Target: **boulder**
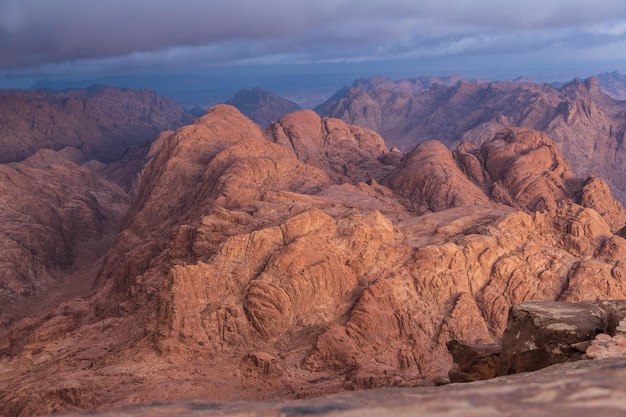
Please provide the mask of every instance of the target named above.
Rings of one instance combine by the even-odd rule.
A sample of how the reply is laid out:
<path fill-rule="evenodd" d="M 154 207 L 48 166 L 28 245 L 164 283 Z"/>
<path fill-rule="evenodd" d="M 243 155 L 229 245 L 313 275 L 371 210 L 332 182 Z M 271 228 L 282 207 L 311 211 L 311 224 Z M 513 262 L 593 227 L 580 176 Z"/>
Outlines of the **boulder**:
<path fill-rule="evenodd" d="M 448 374 L 451 382 L 470 382 L 495 378 L 498 374 L 498 368 L 500 357 L 501 348 L 500 344 L 470 344 L 457 340 L 450 340 L 446 345 L 453 358 L 454 363 Z"/>
<path fill-rule="evenodd" d="M 502 341 L 502 349 L 499 373 L 503 375 L 537 370 L 553 364 L 582 359 L 583 353 L 575 345 L 581 342 L 593 340 L 598 333 L 614 334 L 617 322 L 624 317 L 626 301 L 620 301 L 587 301 L 572 303 L 549 301 L 528 301 L 511 308 Z"/>

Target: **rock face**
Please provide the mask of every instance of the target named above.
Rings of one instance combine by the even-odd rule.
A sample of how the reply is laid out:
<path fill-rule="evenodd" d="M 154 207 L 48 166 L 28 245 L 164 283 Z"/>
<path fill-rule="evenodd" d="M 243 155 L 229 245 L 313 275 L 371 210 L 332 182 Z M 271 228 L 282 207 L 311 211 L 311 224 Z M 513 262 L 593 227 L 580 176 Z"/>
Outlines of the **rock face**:
<path fill-rule="evenodd" d="M 335 391 L 429 383 L 445 375 L 452 364 L 445 343 L 455 338 L 473 344 L 500 342 L 510 306 L 529 300 L 623 299 L 626 240 L 614 233 L 612 202 L 603 214 L 583 204 L 606 207 L 582 198 L 585 181 L 575 177 L 550 140 L 541 133 L 525 129 L 506 129 L 477 148 L 466 144 L 452 152 L 433 142 L 403 157 L 387 149 L 377 133 L 303 111 L 287 115 L 264 131 L 231 106 L 219 105 L 183 128 L 161 135 L 144 154 L 149 161 L 140 174 L 141 184 L 94 279 L 94 293 L 54 305 L 42 315 L 22 319 L 8 328 L 0 360 L 0 415 L 15 416 L 194 398 L 216 400 L 308 397 Z M 437 195 L 444 183 L 449 190 Z"/>
<path fill-rule="evenodd" d="M 580 359 L 583 354 L 575 345 L 584 342 L 590 342 L 599 334 L 614 334 L 617 323 L 626 316 L 626 302 L 617 301 L 562 303 L 543 301 L 529 301 L 512 307 L 509 314 L 507 327 L 503 335 L 499 369 L 500 375 L 533 371 L 558 363 Z"/>
<path fill-rule="evenodd" d="M 453 207 L 464 207 L 488 203 L 489 199 L 481 188 L 481 184 L 477 184 L 470 180 L 459 167 L 454 159 L 453 155 L 442 143 L 435 141 L 429 141 L 419 145 L 403 159 L 401 167 L 389 177 L 388 182 L 389 187 L 395 190 L 401 195 L 412 202 L 412 209 L 419 212 L 438 211 Z"/>
<path fill-rule="evenodd" d="M 239 109 L 243 114 L 263 128 L 265 128 L 271 123 L 277 121 L 281 116 L 301 109 L 297 103 L 279 96 L 269 91 L 256 87 L 251 90 L 243 89 L 237 92 L 233 97 L 225 102 Z"/>
<path fill-rule="evenodd" d="M 191 117 L 176 103 L 168 99 L 158 97 L 155 93 L 147 91 L 138 91 L 102 86 L 94 86 L 88 89 L 56 91 L 46 90 L 5 90 L 0 93 L 0 163 L 20 161 L 44 148 L 58 151 L 66 147 L 80 149 L 84 161 L 94 159 L 104 162 L 110 162 L 119 159 L 130 146 L 142 146 L 163 130 L 176 128 L 190 121 Z"/>
<path fill-rule="evenodd" d="M 385 158 L 389 152 L 384 142 L 380 136 L 371 130 L 348 125 L 336 119 L 321 118 L 314 112 L 310 110 L 303 110 L 286 115 L 281 118 L 278 123 L 272 123 L 267 130 L 272 141 L 284 146 L 293 151 L 300 161 L 324 170 L 333 180 L 341 182 L 353 182 L 366 181 L 372 178 L 382 179 L 392 168 L 396 161 L 392 158 Z"/>
<path fill-rule="evenodd" d="M 492 379 L 498 376 L 498 370 L 500 362 L 501 344 L 474 345 L 465 343 L 461 341 L 451 340 L 446 343 L 448 350 L 452 356 L 454 363 L 448 374 L 451 382 L 469 382 Z"/>
<path fill-rule="evenodd" d="M 408 82 L 374 81 L 356 83 L 351 89 L 343 89 L 316 110 L 323 116 L 340 118 L 348 123 L 370 128 L 383 135 L 389 147 L 396 147 L 408 152 L 418 143 L 436 139 L 453 150 L 460 142 L 467 141 L 478 146 L 506 127 L 527 127 L 545 132 L 552 139 L 562 155 L 571 165 L 575 174 L 587 178 L 591 173 L 607 181 L 612 191 L 623 204 L 626 200 L 626 186 L 622 180 L 626 173 L 624 161 L 626 152 L 622 144 L 626 127 L 626 102 L 616 101 L 600 90 L 597 78 L 583 81 L 576 80 L 560 88 L 526 82 L 473 82 L 461 81 L 450 86 L 436 84 L 425 90 L 413 90 L 400 87 Z"/>
<path fill-rule="evenodd" d="M 447 347 L 455 363 L 449 372 L 451 382 L 468 382 L 495 378 L 498 374 L 503 375 L 535 371 L 554 364 L 592 358 L 605 358 L 626 357 L 626 319 L 626 301 L 622 300 L 570 302 L 540 301 L 530 301 L 511 307 L 501 344 L 487 344 L 475 345 L 456 340 L 447 341 Z"/>

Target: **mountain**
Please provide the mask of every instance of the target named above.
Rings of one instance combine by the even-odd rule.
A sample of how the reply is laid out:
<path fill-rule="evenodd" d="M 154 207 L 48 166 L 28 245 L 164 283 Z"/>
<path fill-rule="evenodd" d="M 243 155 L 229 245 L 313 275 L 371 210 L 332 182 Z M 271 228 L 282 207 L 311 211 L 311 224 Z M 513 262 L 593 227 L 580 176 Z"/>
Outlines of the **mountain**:
<path fill-rule="evenodd" d="M 604 73 L 597 75 L 599 87 L 604 91 L 610 96 L 616 100 L 620 100 L 621 101 L 626 100 L 626 75 L 622 74 L 618 71 L 615 71 L 610 73 Z"/>
<path fill-rule="evenodd" d="M 454 86 L 464 79 L 459 75 L 453 75 L 446 77 L 428 76 L 424 76 L 406 79 L 402 79 L 396 82 L 390 80 L 383 76 L 376 76 L 369 78 L 358 78 L 353 84 L 353 88 L 359 88 L 366 91 L 373 91 L 381 89 L 391 91 L 396 93 L 417 94 L 430 88 L 435 85 L 446 86 Z"/>
<path fill-rule="evenodd" d="M 624 161 L 626 154 L 623 143 L 626 126 L 626 102 L 616 101 L 600 90 L 597 79 L 593 77 L 585 81 L 575 80 L 559 88 L 544 84 L 509 82 L 472 82 L 462 81 L 453 86 L 434 85 L 427 90 L 414 94 L 385 87 L 369 90 L 356 86 L 339 92 L 316 110 L 323 116 L 340 118 L 348 123 L 370 128 L 383 135 L 387 144 L 408 151 L 421 142 L 435 139 L 452 149 L 464 140 L 478 145 L 505 127 L 527 127 L 545 132 L 552 138 L 577 175 L 582 176 L 593 174 L 605 179 L 613 192 L 622 202 L 626 201 L 626 184 L 622 179 L 626 173 Z"/>
<path fill-rule="evenodd" d="M 36 315 L 68 298 L 90 293 L 101 258 L 113 240 L 135 193 L 141 169 L 148 153 L 138 146 L 147 144 L 163 128 L 178 126 L 191 119 L 177 104 L 146 91 L 121 90 L 103 86 L 95 86 L 85 90 L 49 91 L 29 91 L 13 90 L 0 92 L 0 105 L 4 111 L 0 116 L 4 134 L 0 138 L 5 163 L 0 165 L 0 187 L 2 191 L 0 213 L 3 226 L 0 236 L 2 281 L 0 287 L 2 334 L 10 324 L 24 317 Z"/>
<path fill-rule="evenodd" d="M 263 128 L 267 127 L 270 123 L 279 119 L 282 115 L 299 110 L 300 106 L 294 102 L 281 97 L 267 90 L 257 87 L 251 90 L 245 89 L 239 90 L 233 97 L 225 102 L 239 109 L 246 116 Z"/>
<path fill-rule="evenodd" d="M 41 149 L 50 149 L 58 151 L 66 147 L 80 149 L 84 162 L 93 159 L 105 162 L 110 162 L 120 158 L 130 146 L 142 146 L 163 130 L 180 127 L 191 120 L 191 116 L 176 103 L 166 98 L 160 98 L 154 92 L 123 89 L 97 85 L 87 89 L 58 91 L 50 90 L 0 90 L 0 162 L 16 162 L 24 159 Z"/>
<path fill-rule="evenodd" d="M 452 361 L 444 344 L 453 338 L 478 343 L 500 341 L 510 306 L 531 299 L 573 300 L 626 298 L 622 285 L 626 240 L 621 237 L 626 215 L 602 179 L 577 177 L 548 135 L 531 129 L 504 129 L 475 145 L 465 142 L 452 151 L 437 141 L 424 142 L 406 154 L 388 148 L 377 133 L 305 110 L 283 116 L 264 131 L 230 105 L 216 106 L 187 126 L 161 135 L 144 154 L 146 161 L 136 195 L 122 219 L 116 211 L 108 215 L 119 231 L 99 259 L 89 282 L 90 291 L 41 306 L 44 311 L 7 324 L 0 340 L 0 414 L 8 416 L 42 415 L 52 412 L 197 398 L 216 400 L 308 397 L 323 393 L 383 386 L 407 386 L 429 383 L 447 373 Z M 111 198 L 86 189 L 101 197 L 89 207 L 112 207 Z M 69 220 L 60 210 L 58 223 L 64 231 Z M 28 294 L 7 302 L 19 309 Z M 79 189 L 73 201 L 61 207 L 78 205 L 83 195 Z M 77 265 L 64 276 L 87 274 Z M 109 185 L 90 182 L 90 186 L 105 190 Z M 53 266 L 66 258 L 47 257 Z M 15 228 L 26 234 L 25 227 L 16 222 Z"/>
<path fill-rule="evenodd" d="M 35 155 L 24 162 L 0 165 L 0 221 L 3 226 L 0 232 L 0 271 L 2 278 L 0 285 L 0 299 L 2 303 L 0 310 L 0 336 L 9 325 L 26 316 L 36 315 L 65 299 L 89 293 L 97 270 L 97 263 L 115 237 L 119 224 L 130 204 L 130 198 L 124 190 L 71 161 L 68 156 L 75 155 L 80 158 L 80 151 L 67 148 L 58 153 L 47 149 L 38 151 Z"/>

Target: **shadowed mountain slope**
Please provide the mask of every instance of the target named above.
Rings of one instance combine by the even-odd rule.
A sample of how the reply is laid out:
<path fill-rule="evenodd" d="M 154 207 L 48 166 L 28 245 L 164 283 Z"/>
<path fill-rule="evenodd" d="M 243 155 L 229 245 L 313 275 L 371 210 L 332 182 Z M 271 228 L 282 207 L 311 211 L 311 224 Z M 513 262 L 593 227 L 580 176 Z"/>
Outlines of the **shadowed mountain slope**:
<path fill-rule="evenodd" d="M 45 148 L 59 151 L 66 147 L 72 147 L 80 150 L 84 161 L 95 159 L 104 162 L 110 162 L 119 158 L 124 154 L 129 146 L 142 146 L 163 130 L 179 127 L 192 119 L 177 103 L 165 98 L 160 98 L 154 92 L 129 90 L 103 86 L 95 86 L 82 90 L 6 90 L 0 91 L 0 163 L 20 161 L 41 149 Z"/>
<path fill-rule="evenodd" d="M 295 111 L 300 110 L 300 106 L 296 103 L 279 96 L 270 91 L 257 87 L 250 90 L 246 89 L 242 89 L 236 93 L 237 94 L 225 102 L 239 109 L 243 114 L 263 128 L 266 128 L 270 123 L 275 121 L 284 115 Z"/>

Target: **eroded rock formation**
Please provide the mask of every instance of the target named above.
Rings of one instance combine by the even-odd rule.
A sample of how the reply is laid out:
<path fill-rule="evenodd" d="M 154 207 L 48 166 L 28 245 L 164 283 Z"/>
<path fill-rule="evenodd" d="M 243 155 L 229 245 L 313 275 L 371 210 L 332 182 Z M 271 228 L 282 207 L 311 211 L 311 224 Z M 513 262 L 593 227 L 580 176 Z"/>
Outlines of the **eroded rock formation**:
<path fill-rule="evenodd" d="M 592 174 L 607 180 L 613 192 L 623 204 L 626 200 L 626 186 L 622 180 L 626 173 L 624 139 L 626 128 L 626 102 L 614 100 L 599 88 L 597 79 L 593 77 L 585 81 L 575 80 L 559 88 L 548 85 L 529 82 L 513 82 L 459 81 L 451 85 L 437 83 L 424 90 L 406 88 L 408 80 L 393 82 L 386 80 L 364 80 L 339 92 L 316 110 L 322 115 L 339 118 L 348 123 L 370 128 L 383 135 L 389 147 L 395 146 L 406 152 L 412 150 L 416 144 L 437 139 L 452 151 L 459 143 L 466 141 L 479 146 L 506 127 L 525 127 L 539 130 L 548 134 L 565 159 L 570 163 L 575 174 L 584 178 Z"/>
<path fill-rule="evenodd" d="M 546 301 L 529 301 L 511 308 L 506 329 L 503 336 L 499 367 L 499 373 L 502 375 L 533 371 L 558 363 L 574 361 L 583 358 L 586 350 L 580 348 L 580 344 L 589 343 L 599 334 L 615 334 L 616 325 L 626 316 L 626 301 L 588 301 L 572 303 L 562 303 Z"/>
<path fill-rule="evenodd" d="M 535 131 L 511 129 L 490 138 L 478 149 L 466 144 L 454 153 L 435 143 L 425 144 L 403 158 L 388 150 L 378 134 L 304 111 L 285 116 L 265 132 L 232 107 L 221 104 L 188 126 L 161 136 L 145 154 L 150 160 L 141 173 L 141 185 L 96 278 L 96 293 L 53 306 L 45 315 L 21 320 L 11 327 L 0 360 L 0 413 L 12 416 L 37 415 L 53 411 L 194 398 L 215 400 L 306 397 L 339 390 L 423 384 L 445 375 L 452 364 L 445 343 L 455 338 L 472 343 L 494 343 L 501 340 L 510 306 L 532 299 L 567 300 L 626 298 L 622 285 L 626 240 L 616 234 L 621 222 L 619 207 L 585 197 L 584 187 L 599 181 L 577 179 L 547 136 Z"/>

